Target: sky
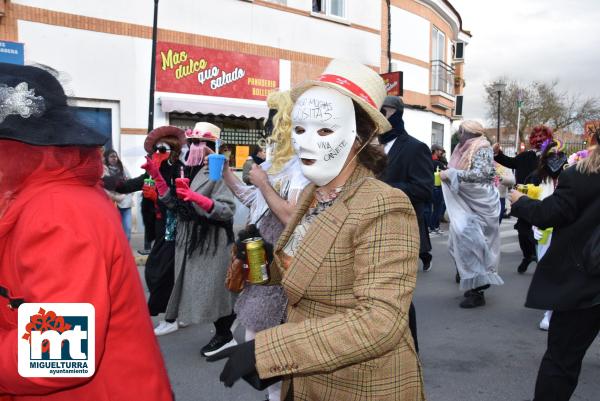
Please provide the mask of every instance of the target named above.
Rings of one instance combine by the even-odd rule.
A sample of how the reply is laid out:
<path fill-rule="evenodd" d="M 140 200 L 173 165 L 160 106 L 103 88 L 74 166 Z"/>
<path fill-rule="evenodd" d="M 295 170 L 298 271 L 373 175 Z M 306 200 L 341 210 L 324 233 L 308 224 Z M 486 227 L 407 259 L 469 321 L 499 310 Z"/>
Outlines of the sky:
<path fill-rule="evenodd" d="M 449 0 L 462 16 L 463 29 L 471 32 L 473 36 L 465 49 L 465 79 L 463 115 L 465 119 L 481 119 L 487 122 L 484 85 L 501 76 L 516 80 L 521 84 L 539 80 L 549 82 L 558 78 L 560 89 L 586 97 L 600 97 L 600 0 Z"/>

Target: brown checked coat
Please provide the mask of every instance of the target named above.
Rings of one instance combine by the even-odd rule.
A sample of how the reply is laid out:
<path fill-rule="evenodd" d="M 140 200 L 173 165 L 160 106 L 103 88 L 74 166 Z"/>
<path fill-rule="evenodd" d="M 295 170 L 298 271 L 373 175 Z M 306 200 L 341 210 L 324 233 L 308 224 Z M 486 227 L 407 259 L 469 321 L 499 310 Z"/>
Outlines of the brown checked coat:
<path fill-rule="evenodd" d="M 294 401 L 312 400 L 361 401 L 367 400 L 392 401 L 424 401 L 422 373 L 408 325 L 408 311 L 416 281 L 417 260 L 419 249 L 419 232 L 413 208 L 406 194 L 375 179 L 367 169 L 358 166 L 334 204 L 318 216 L 311 225 L 288 270 L 283 272 L 282 283 L 289 297 L 288 323 L 258 333 L 255 340 L 256 365 L 261 379 L 285 375 L 282 400 L 292 388 Z M 311 185 L 303 192 L 296 215 L 283 233 L 276 247 L 276 264 L 282 267 L 281 250 L 307 211 L 314 196 L 315 186 Z"/>

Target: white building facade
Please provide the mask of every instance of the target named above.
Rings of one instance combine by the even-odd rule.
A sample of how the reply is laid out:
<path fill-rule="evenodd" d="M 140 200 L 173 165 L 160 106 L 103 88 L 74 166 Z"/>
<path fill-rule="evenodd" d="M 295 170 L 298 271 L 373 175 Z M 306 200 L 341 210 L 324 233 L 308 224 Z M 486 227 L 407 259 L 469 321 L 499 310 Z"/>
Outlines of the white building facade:
<path fill-rule="evenodd" d="M 286 89 L 306 79 L 317 77 L 332 58 L 352 59 L 367 65 L 382 73 L 388 72 L 391 58 L 392 71 L 403 71 L 403 100 L 407 105 L 405 119 L 408 132 L 427 144 L 438 142 L 449 148 L 451 123 L 457 118 L 457 97 L 462 87 L 462 59 L 455 56 L 457 43 L 467 44 L 470 35 L 462 30 L 460 16 L 447 0 L 392 0 L 389 14 L 386 0 L 163 0 L 159 2 L 157 52 L 152 58 L 152 31 L 154 4 L 149 0 L 52 0 L 0 0 L 0 41 L 18 42 L 24 44 L 25 64 L 38 63 L 50 66 L 63 74 L 74 105 L 81 108 L 82 116 L 100 124 L 112 139 L 111 146 L 118 151 L 127 167 L 133 174 L 140 173 L 144 155 L 143 144 L 148 126 L 150 76 L 152 61 L 156 67 L 156 86 L 153 125 L 171 124 L 187 127 L 198 121 L 211 121 L 222 127 L 232 142 L 243 148 L 255 142 L 267 112 L 265 98 L 275 88 Z M 214 76 L 209 72 L 213 66 L 218 66 Z M 388 31 L 392 35 L 388 50 Z"/>

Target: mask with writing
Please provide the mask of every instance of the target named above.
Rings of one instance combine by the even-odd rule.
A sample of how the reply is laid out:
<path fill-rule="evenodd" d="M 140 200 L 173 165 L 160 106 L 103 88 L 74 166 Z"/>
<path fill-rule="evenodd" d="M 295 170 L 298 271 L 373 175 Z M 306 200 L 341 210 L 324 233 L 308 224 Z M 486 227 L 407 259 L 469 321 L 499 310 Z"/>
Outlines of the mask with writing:
<path fill-rule="evenodd" d="M 304 92 L 297 100 L 292 111 L 292 140 L 295 151 L 301 160 L 303 175 L 312 182 L 319 186 L 325 186 L 341 173 L 357 134 L 354 106 L 350 98 L 331 88 L 313 87 Z"/>

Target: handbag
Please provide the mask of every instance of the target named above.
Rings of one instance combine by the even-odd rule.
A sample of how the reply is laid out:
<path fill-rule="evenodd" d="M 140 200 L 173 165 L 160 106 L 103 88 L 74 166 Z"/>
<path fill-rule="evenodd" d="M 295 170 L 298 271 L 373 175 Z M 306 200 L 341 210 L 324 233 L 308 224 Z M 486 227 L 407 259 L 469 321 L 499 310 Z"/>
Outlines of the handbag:
<path fill-rule="evenodd" d="M 231 262 L 227 269 L 225 281 L 225 285 L 228 290 L 234 293 L 239 293 L 243 290 L 245 282 L 244 272 L 243 268 L 244 262 L 243 260 L 237 257 L 238 250 L 237 249 L 237 242 L 232 246 L 231 257 Z"/>
<path fill-rule="evenodd" d="M 240 237 L 247 237 L 241 233 L 248 231 L 251 225 L 249 225 L 238 234 L 238 241 L 236 241 L 232 247 L 231 256 L 231 261 L 227 269 L 225 281 L 225 287 L 230 291 L 234 293 L 240 293 L 244 288 L 246 279 L 244 270 L 245 258 L 241 257 L 244 253 L 242 247 L 243 246 Z M 269 209 L 267 209 L 257 220 L 252 226 L 255 226 L 265 215 Z"/>

